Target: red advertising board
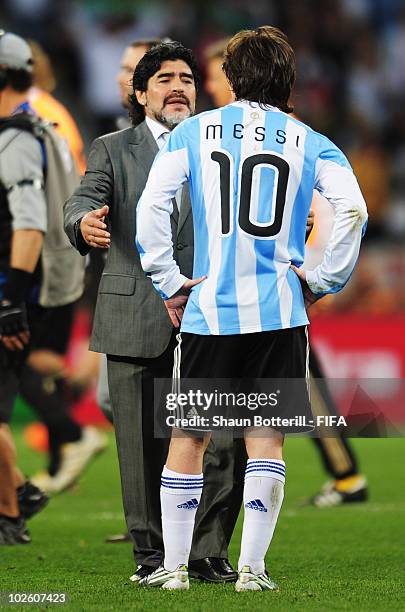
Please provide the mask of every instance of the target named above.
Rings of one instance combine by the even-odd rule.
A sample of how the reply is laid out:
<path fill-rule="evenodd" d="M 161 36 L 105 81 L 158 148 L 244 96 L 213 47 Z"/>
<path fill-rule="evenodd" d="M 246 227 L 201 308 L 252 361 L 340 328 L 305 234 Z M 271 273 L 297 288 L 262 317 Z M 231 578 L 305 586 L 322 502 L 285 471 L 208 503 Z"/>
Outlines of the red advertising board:
<path fill-rule="evenodd" d="M 401 315 L 396 316 L 366 317 L 355 315 L 335 315 L 331 316 L 320 316 L 313 319 L 310 326 L 311 345 L 316 352 L 330 381 L 334 397 L 337 401 L 341 414 L 371 412 L 382 414 L 390 422 L 396 424 L 405 424 L 405 316 Z M 357 392 L 356 407 L 352 406 Z"/>

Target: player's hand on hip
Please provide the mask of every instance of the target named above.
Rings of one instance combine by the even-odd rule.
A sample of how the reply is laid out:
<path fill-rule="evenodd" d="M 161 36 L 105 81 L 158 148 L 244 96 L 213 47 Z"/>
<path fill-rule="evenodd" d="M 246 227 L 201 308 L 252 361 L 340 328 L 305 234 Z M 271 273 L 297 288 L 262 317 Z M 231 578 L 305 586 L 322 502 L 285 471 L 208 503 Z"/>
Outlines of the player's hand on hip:
<path fill-rule="evenodd" d="M 311 305 L 322 297 L 322 296 L 314 294 L 310 289 L 307 283 L 306 278 L 306 272 L 301 268 L 296 267 L 295 265 L 291 264 L 291 268 L 296 274 L 300 280 L 304 298 L 304 305 L 307 310 Z"/>
<path fill-rule="evenodd" d="M 204 276 L 197 279 L 188 279 L 177 293 L 164 302 L 172 323 L 175 328 L 179 328 L 190 293 L 193 287 L 199 284 L 208 277 Z"/>
<path fill-rule="evenodd" d="M 105 218 L 108 214 L 109 210 L 109 206 L 105 205 L 103 207 L 97 210 L 91 211 L 84 215 L 80 223 L 80 230 L 84 240 L 91 247 L 108 249 L 111 241 L 110 234 L 107 230 L 107 226 L 105 222 Z"/>
<path fill-rule="evenodd" d="M 178 293 L 182 294 L 189 295 L 193 287 L 199 284 L 205 280 L 206 280 L 207 276 L 202 276 L 202 277 L 195 279 L 187 279 Z"/>

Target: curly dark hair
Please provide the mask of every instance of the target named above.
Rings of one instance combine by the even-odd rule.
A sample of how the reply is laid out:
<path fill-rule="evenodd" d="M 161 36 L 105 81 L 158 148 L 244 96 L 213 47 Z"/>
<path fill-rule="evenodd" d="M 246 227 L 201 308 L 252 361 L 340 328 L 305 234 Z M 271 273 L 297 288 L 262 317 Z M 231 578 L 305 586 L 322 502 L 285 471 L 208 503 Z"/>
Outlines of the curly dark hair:
<path fill-rule="evenodd" d="M 223 69 L 226 75 L 237 100 L 247 100 L 257 102 L 262 106 L 272 105 L 287 113 L 291 113 L 294 109 L 288 104 L 296 74 L 295 54 L 285 34 L 276 27 L 268 26 L 262 26 L 254 30 L 245 30 L 238 32 L 229 42 L 225 54 Z"/>
<path fill-rule="evenodd" d="M 151 77 L 158 72 L 163 62 L 168 61 L 182 60 L 188 65 L 193 75 L 195 85 L 197 92 L 200 85 L 200 75 L 196 60 L 192 51 L 176 41 L 170 42 L 163 42 L 148 50 L 139 62 L 134 72 L 132 84 L 133 84 L 133 92 L 129 97 L 129 115 L 134 126 L 139 125 L 145 118 L 144 107 L 138 102 L 135 92 L 138 91 L 147 92 L 148 82 Z"/>

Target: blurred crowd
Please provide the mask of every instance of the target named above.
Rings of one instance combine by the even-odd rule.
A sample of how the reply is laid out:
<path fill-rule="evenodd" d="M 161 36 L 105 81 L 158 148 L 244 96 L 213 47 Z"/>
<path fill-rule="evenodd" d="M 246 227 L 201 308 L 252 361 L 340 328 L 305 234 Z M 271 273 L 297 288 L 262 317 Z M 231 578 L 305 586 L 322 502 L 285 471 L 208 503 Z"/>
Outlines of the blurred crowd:
<path fill-rule="evenodd" d="M 354 309 L 372 313 L 402 311 L 405 300 L 401 287 L 405 264 L 401 255 L 401 244 L 405 236 L 405 72 L 405 8 L 402 0 L 257 0 L 253 3 L 237 0 L 212 1 L 164 0 L 3 0 L 0 10 L 0 21 L 3 27 L 37 41 L 50 56 L 57 79 L 46 86 L 69 108 L 77 122 L 87 148 L 93 138 L 114 129 L 117 115 L 123 114 L 118 87 L 112 87 L 123 50 L 128 43 L 139 38 L 169 36 L 194 49 L 204 70 L 206 48 L 212 43 L 234 33 L 238 29 L 269 23 L 281 27 L 288 35 L 297 54 L 298 76 L 294 96 L 295 114 L 314 128 L 326 134 L 348 154 L 368 204 L 370 219 L 361 261 L 351 291 L 322 305 L 328 312 Z M 198 111 L 212 107 L 212 100 L 204 90 L 199 96 Z"/>
<path fill-rule="evenodd" d="M 34 130 L 20 153 L 7 142 L 2 172 L 5 202 L 17 221 L 12 229 L 1 302 L 3 358 L 0 369 L 6 401 L 0 399 L 0 452 L 8 469 L 0 471 L 5 502 L 0 498 L 0 544 L 30 543 L 25 521 L 47 505 L 48 495 L 62 492 L 74 484 L 93 457 L 104 450 L 107 440 L 88 413 L 79 424 L 73 411 L 98 378 L 98 404 L 115 428 L 128 533 L 107 539 L 111 542 L 126 541 L 160 533 L 159 479 L 166 451 L 161 440 L 153 436 L 153 379 L 171 376 L 174 333 L 165 309 L 153 310 L 147 293 L 154 290 L 134 267 L 133 238 L 135 230 L 134 193 L 142 191 L 146 177 L 141 167 L 164 143 L 168 124 L 157 120 L 159 134 L 154 134 L 142 109 L 141 124 L 134 130 L 122 130 L 97 141 L 90 152 L 88 170 L 79 186 L 91 140 L 130 124 L 126 115 L 134 70 L 146 51 L 145 63 L 163 50 L 182 45 L 163 44 L 155 48 L 155 38 L 178 39 L 195 51 L 203 73 L 203 86 L 198 98 L 197 112 L 229 103 L 233 97 L 221 68 L 225 42 L 234 31 L 270 22 L 286 30 L 297 53 L 298 78 L 293 96 L 294 115 L 328 136 L 347 152 L 370 208 L 369 234 L 356 273 L 342 297 L 330 296 L 317 306 L 318 314 L 349 312 L 385 316 L 405 311 L 405 255 L 400 242 L 405 233 L 405 204 L 402 200 L 401 163 L 405 163 L 401 132 L 401 52 L 396 55 L 405 31 L 405 19 L 395 1 L 381 3 L 362 0 L 283 2 L 258 0 L 247 8 L 241 0 L 225 0 L 220 4 L 120 0 L 5 0 L 0 10 L 0 29 L 13 30 L 28 40 L 0 32 L 0 47 L 2 119 L 17 109 L 3 131 L 17 130 L 17 137 L 24 135 L 23 120 L 59 142 L 54 154 L 49 147 L 43 151 Z M 356 456 L 340 433 L 332 443 L 316 441 L 325 469 L 334 479 L 309 501 L 319 507 L 367 499 L 367 481 L 358 470 Z M 48 467 L 28 481 L 18 469 L 9 424 L 17 391 L 34 409 L 47 431 Z M 65 201 L 65 230 L 76 251 L 95 259 L 87 268 L 87 289 L 82 297 L 85 258 L 62 259 L 52 278 L 65 279 L 51 302 L 42 299 L 46 275 L 39 281 L 34 274 L 45 237 L 63 222 L 52 210 L 61 211 Z M 228 539 L 218 554 L 216 533 L 210 528 L 216 556 L 200 552 L 193 561 L 194 576 L 217 583 L 237 578 L 226 557 Z M 309 239 L 305 265 L 312 267 L 323 254 L 332 227 L 331 206 L 318 194 L 312 199 L 316 223 Z M 230 487 L 229 539 L 239 511 L 242 490 L 234 477 L 246 459 L 232 443 L 224 462 Z M 136 583 L 152 573 L 164 550 L 158 536 L 157 544 L 139 540 L 138 568 L 130 580 Z M 178 220 L 177 251 L 185 251 L 193 234 L 192 217 L 183 211 L 190 202 L 182 191 L 180 210 L 189 225 L 187 236 Z M 35 179 L 9 179 L 14 162 L 27 171 L 30 146 L 36 150 Z M 20 230 L 15 187 L 36 194 L 35 207 L 26 196 L 21 198 L 31 215 Z M 318 389 L 316 415 L 334 415 L 337 411 L 331 396 Z M 87 351 L 88 330 L 77 334 L 76 327 L 87 327 L 83 314 L 91 318 L 97 300 L 91 347 L 96 353 Z M 321 367 L 312 351 L 310 366 L 313 379 L 323 379 Z M 37 290 L 32 302 L 17 291 L 25 282 Z M 139 90 L 146 94 L 156 72 L 152 73 Z M 188 49 L 181 49 L 191 61 L 184 60 L 194 74 L 194 61 Z M 28 308 L 31 335 L 30 346 L 24 314 Z M 59 241 L 56 246 L 68 256 L 72 248 Z M 104 257 L 102 248 L 110 247 L 110 230 L 113 256 Z M 194 499 L 176 508 L 196 509 Z M 105 263 L 106 267 L 97 299 L 97 285 Z M 191 100 L 195 99 L 195 79 L 190 81 Z M 22 74 L 26 79 L 24 87 L 14 80 Z M 25 266 L 14 267 L 17 253 Z M 100 370 L 99 353 L 104 354 L 104 369 Z"/>

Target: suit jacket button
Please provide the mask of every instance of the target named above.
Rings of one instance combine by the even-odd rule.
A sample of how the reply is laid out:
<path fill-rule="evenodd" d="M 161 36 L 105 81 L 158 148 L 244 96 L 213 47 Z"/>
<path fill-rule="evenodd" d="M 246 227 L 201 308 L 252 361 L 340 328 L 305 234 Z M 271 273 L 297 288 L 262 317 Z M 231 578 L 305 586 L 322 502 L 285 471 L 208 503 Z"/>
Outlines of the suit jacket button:
<path fill-rule="evenodd" d="M 180 251 L 184 249 L 185 245 L 181 244 L 183 243 L 178 243 L 176 248 Z"/>

